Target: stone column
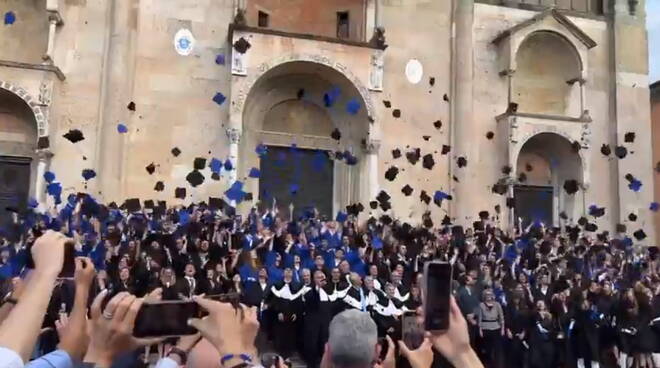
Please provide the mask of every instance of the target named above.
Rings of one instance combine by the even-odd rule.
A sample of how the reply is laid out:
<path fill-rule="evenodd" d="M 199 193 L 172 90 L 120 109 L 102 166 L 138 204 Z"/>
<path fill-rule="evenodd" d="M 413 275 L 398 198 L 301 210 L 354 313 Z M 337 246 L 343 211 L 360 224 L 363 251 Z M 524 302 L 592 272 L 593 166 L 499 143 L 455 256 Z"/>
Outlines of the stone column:
<path fill-rule="evenodd" d="M 452 172 L 460 181 L 456 184 L 452 180 L 454 200 L 450 202 L 451 216 L 455 218 L 457 224 L 470 224 L 478 211 L 479 195 L 483 189 L 484 183 L 475 180 L 478 169 L 478 145 L 474 143 L 475 132 L 478 132 L 474 119 L 473 88 L 473 38 L 474 0 L 455 0 L 454 23 L 455 34 L 452 44 L 453 66 L 452 85 L 452 94 L 449 99 L 452 103 L 451 126 L 453 145 L 450 165 Z M 465 167 L 459 169 L 456 163 L 458 157 L 465 157 L 469 164 Z"/>
<path fill-rule="evenodd" d="M 37 168 L 35 188 L 35 198 L 39 204 L 45 204 L 46 196 L 45 197 L 46 187 L 46 183 L 44 178 L 44 174 L 48 171 L 53 153 L 47 149 L 43 149 L 36 152 L 38 161 L 37 162 Z"/>
<path fill-rule="evenodd" d="M 378 179 L 379 181 L 378 168 L 378 152 L 381 145 L 381 141 L 376 139 L 369 139 L 365 142 L 364 147 L 366 166 L 366 175 L 367 183 L 364 187 L 366 188 L 364 195 L 368 198 L 362 200 L 366 202 L 362 205 L 366 206 L 368 201 L 372 201 L 378 194 L 379 188 Z"/>
<path fill-rule="evenodd" d="M 649 205 L 653 200 L 653 181 L 654 177 L 652 157 L 652 137 L 651 130 L 647 51 L 647 35 L 645 27 L 644 1 L 639 2 L 638 7 L 634 9 L 630 0 L 616 0 L 613 27 L 612 49 L 613 65 L 615 75 L 612 92 L 614 96 L 615 112 L 615 129 L 611 129 L 613 144 L 627 146 L 629 152 L 626 158 L 617 160 L 614 170 L 616 174 L 615 181 L 618 185 L 618 216 L 614 215 L 612 221 L 627 224 L 629 234 L 641 229 L 646 233 L 647 237 L 641 244 L 655 245 L 655 230 L 653 224 L 653 213 L 649 209 Z M 629 189 L 625 174 L 631 174 L 644 184 L 638 193 Z M 627 132 L 633 132 L 637 135 L 633 143 L 624 143 L 624 137 Z M 636 213 L 638 217 L 636 222 L 628 222 L 629 213 Z"/>
<path fill-rule="evenodd" d="M 137 1 L 108 0 L 108 11 L 105 40 L 104 55 L 104 65 L 101 88 L 101 103 L 99 109 L 99 114 L 95 163 L 98 176 L 95 181 L 96 189 L 92 194 L 99 195 L 104 202 L 124 200 L 123 183 L 124 152 L 127 148 L 125 142 L 131 130 L 130 117 L 131 112 L 126 107 L 131 102 L 133 77 L 134 71 L 133 64 L 132 39 L 131 35 L 135 32 L 137 16 L 132 6 L 137 5 Z M 118 123 L 123 123 L 129 128 L 129 132 L 124 134 L 118 133 L 117 128 Z"/>

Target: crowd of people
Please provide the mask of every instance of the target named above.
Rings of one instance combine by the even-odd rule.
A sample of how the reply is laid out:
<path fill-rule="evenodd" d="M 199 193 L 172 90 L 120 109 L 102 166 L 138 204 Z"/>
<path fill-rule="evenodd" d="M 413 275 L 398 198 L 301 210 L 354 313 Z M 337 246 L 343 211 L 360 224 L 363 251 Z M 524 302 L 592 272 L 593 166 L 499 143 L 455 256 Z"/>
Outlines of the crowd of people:
<path fill-rule="evenodd" d="M 427 214 L 422 224 L 413 226 L 385 215 L 357 220 L 361 209 L 353 205 L 334 219 L 325 219 L 312 209 L 295 218 L 281 216 L 275 208 L 253 209 L 244 218 L 225 207 L 219 208 L 204 203 L 180 208 L 131 210 L 97 204 L 89 196 L 70 196 L 60 210 L 41 214 L 31 211 L 14 215 L 14 221 L 0 232 L 0 269 L 5 297 L 3 319 L 26 292 L 24 274 L 40 235 L 50 229 L 74 239 L 76 255 L 85 259 L 97 272 L 89 289 L 92 296 L 104 294 L 124 295 L 128 309 L 156 294 L 164 300 L 202 300 L 199 296 L 236 295 L 259 322 L 255 350 L 273 350 L 285 360 L 297 355 L 310 367 L 319 367 L 332 340 L 335 321 L 361 326 L 360 316 L 370 316 L 381 345 L 402 339 L 402 315 L 407 312 L 422 314 L 423 264 L 434 259 L 453 264 L 452 289 L 460 315 L 451 318 L 458 325 L 465 321 L 471 347 L 487 367 L 660 367 L 660 265 L 657 247 L 640 247 L 624 234 L 591 233 L 577 222 L 556 228 L 521 221 L 505 233 L 490 214 L 482 210 L 472 227 L 453 226 L 447 219 L 437 226 Z M 57 332 L 63 315 L 70 314 L 73 321 L 80 292 L 75 281 L 60 280 L 49 297 L 38 345 L 25 356 L 47 354 L 63 344 Z M 458 366 L 451 353 L 445 354 L 436 341 L 445 337 L 433 335 L 416 350 L 396 348 L 413 356 L 421 350 L 433 351 L 432 366 Z M 137 349 L 124 357 L 124 367 L 139 363 L 145 349 Z M 400 358 L 396 365 L 422 367 L 409 358 Z M 0 346 L 6 347 L 3 336 L 9 317 L 0 326 Z M 136 347 L 129 338 L 123 348 Z M 215 332 L 201 330 L 205 338 Z M 96 306 L 91 304 L 92 325 Z M 191 344 L 185 338 L 178 344 Z"/>

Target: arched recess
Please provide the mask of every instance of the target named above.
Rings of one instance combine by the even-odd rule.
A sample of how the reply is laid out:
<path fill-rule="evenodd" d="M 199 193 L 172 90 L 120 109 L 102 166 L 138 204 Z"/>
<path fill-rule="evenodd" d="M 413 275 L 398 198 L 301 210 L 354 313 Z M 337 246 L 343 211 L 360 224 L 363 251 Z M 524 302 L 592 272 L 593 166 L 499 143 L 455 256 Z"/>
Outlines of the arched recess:
<path fill-rule="evenodd" d="M 261 144 L 272 147 L 283 155 L 290 154 L 283 165 L 296 165 L 290 157 L 303 154 L 314 155 L 347 151 L 358 160 L 356 164 L 350 166 L 346 160 L 332 160 L 331 179 L 331 213 L 325 213 L 330 216 L 353 203 L 367 200 L 370 184 L 369 168 L 372 161 L 365 158 L 364 143 L 369 137 L 372 126 L 364 100 L 359 90 L 345 75 L 326 65 L 305 61 L 291 61 L 271 68 L 257 79 L 246 96 L 242 117 L 241 136 L 237 161 L 239 179 L 253 168 L 260 168 L 262 163 L 254 148 Z M 300 185 L 300 192 L 313 189 L 307 178 L 320 174 L 306 166 L 303 175 L 298 175 L 298 179 L 285 179 L 293 181 L 288 185 Z M 247 191 L 252 192 L 255 202 L 261 196 L 266 183 L 263 178 L 247 179 Z M 340 140 L 332 139 L 331 134 L 336 128 L 341 134 Z M 334 97 L 329 107 L 325 98 L 326 94 Z M 279 202 L 280 210 L 286 210 L 288 203 Z M 360 107 L 355 111 L 349 112 L 348 104 Z M 269 202 L 273 199 L 269 195 L 261 199 Z M 282 151 L 295 146 L 294 151 Z"/>
<path fill-rule="evenodd" d="M 560 134 L 545 132 L 530 136 L 522 145 L 516 157 L 516 165 L 515 174 L 518 179 L 523 172 L 527 180 L 518 183 L 514 188 L 514 195 L 516 199 L 516 217 L 522 217 L 531 220 L 544 220 L 556 225 L 560 224 L 559 214 L 563 212 L 571 219 L 577 220 L 585 212 L 584 193 L 581 189 L 576 194 L 568 194 L 564 189 L 564 184 L 569 180 L 574 180 L 580 185 L 584 180 L 584 170 L 581 156 L 573 150 L 571 142 Z"/>
<path fill-rule="evenodd" d="M 6 207 L 21 208 L 25 206 L 29 197 L 35 193 L 37 187 L 34 178 L 38 176 L 39 158 L 37 151 L 40 126 L 33 109 L 24 98 L 6 88 L 0 88 L 0 225 L 6 220 L 11 218 Z"/>
<path fill-rule="evenodd" d="M 562 35 L 553 31 L 544 30 L 531 33 L 521 42 L 515 53 L 515 71 L 512 81 L 512 100 L 518 104 L 518 111 L 524 113 L 541 114 L 571 117 L 580 117 L 583 112 L 583 104 L 582 87 L 584 83 L 583 74 L 583 63 L 580 54 L 572 42 Z"/>

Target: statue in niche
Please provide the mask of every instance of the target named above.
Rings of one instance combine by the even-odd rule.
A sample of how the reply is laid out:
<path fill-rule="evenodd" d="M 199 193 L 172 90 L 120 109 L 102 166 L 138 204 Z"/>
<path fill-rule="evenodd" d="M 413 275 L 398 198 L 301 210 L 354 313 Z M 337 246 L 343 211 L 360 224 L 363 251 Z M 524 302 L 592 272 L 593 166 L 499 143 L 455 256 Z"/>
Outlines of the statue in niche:
<path fill-rule="evenodd" d="M 370 89 L 380 91 L 382 91 L 383 87 L 383 80 L 384 64 L 383 55 L 382 51 L 376 51 L 371 56 L 370 84 Z"/>
<path fill-rule="evenodd" d="M 40 86 L 38 99 L 40 104 L 44 106 L 49 106 L 51 103 L 51 91 L 50 84 L 46 82 L 42 82 Z"/>
<path fill-rule="evenodd" d="M 369 44 L 373 47 L 375 47 L 384 50 L 387 48 L 385 36 L 385 31 L 384 27 L 380 26 L 375 28 L 374 27 L 374 32 L 372 37 L 369 42 Z"/>

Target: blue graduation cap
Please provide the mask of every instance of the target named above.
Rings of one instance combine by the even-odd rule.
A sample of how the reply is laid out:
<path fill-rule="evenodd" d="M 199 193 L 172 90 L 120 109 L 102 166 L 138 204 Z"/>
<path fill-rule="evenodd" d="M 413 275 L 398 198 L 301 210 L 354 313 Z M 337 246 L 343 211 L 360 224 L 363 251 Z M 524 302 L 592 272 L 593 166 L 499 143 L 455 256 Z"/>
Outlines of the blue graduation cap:
<path fill-rule="evenodd" d="M 84 169 L 82 172 L 82 177 L 87 181 L 95 177 L 96 177 L 96 173 L 94 170 L 90 169 Z"/>
<path fill-rule="evenodd" d="M 660 203 L 656 202 L 652 202 L 649 207 L 650 210 L 654 212 L 657 212 L 660 208 Z"/>
<path fill-rule="evenodd" d="M 632 179 L 634 180 L 631 180 L 628 186 L 629 188 L 635 192 L 639 192 L 642 186 L 642 182 L 637 179 Z"/>
<path fill-rule="evenodd" d="M 347 112 L 352 115 L 356 115 L 359 111 L 361 107 L 361 106 L 360 102 L 355 98 L 353 98 L 347 103 L 346 108 Z"/>
<path fill-rule="evenodd" d="M 61 203 L 61 199 L 62 189 L 61 184 L 57 182 L 53 183 L 51 183 L 47 185 L 47 193 L 55 198 L 55 203 L 57 204 Z"/>
<path fill-rule="evenodd" d="M 233 165 L 230 159 L 226 159 L 226 161 L 224 163 L 224 169 L 227 171 L 231 171 L 233 169 Z"/>
<path fill-rule="evenodd" d="M 39 204 L 37 200 L 36 199 L 31 197 L 31 198 L 28 199 L 28 207 L 33 208 L 37 208 Z"/>
<path fill-rule="evenodd" d="M 49 171 L 46 171 L 43 176 L 46 182 L 49 183 L 53 182 L 55 179 L 55 174 Z"/>
<path fill-rule="evenodd" d="M 263 157 L 267 152 L 267 146 L 263 144 L 258 144 L 256 147 L 255 151 L 259 157 Z"/>
<path fill-rule="evenodd" d="M 442 191 L 436 191 L 434 195 L 434 200 L 437 201 L 443 200 L 445 199 L 449 199 L 450 197 L 448 194 Z"/>
<path fill-rule="evenodd" d="M 219 105 L 221 105 L 225 102 L 226 98 L 222 93 L 218 92 L 218 94 L 217 92 L 213 98 L 213 101 Z"/>
<path fill-rule="evenodd" d="M 179 218 L 179 224 L 184 225 L 188 224 L 188 223 L 190 220 L 190 214 L 184 209 L 183 209 L 178 212 Z"/>
<path fill-rule="evenodd" d="M 345 213 L 341 211 L 340 210 L 337 214 L 336 219 L 337 222 L 344 222 L 348 219 L 348 215 Z"/>
<path fill-rule="evenodd" d="M 218 54 L 215 60 L 216 64 L 221 65 L 225 65 L 225 55 L 223 54 Z"/>
<path fill-rule="evenodd" d="M 16 16 L 14 12 L 12 11 L 7 11 L 4 16 L 4 24 L 7 25 L 13 25 L 16 20 Z"/>
<path fill-rule="evenodd" d="M 125 124 L 119 123 L 117 126 L 117 130 L 118 132 L 123 134 L 129 132 Z"/>
<path fill-rule="evenodd" d="M 341 91 L 339 87 L 333 87 L 330 91 L 326 92 L 323 97 L 325 107 L 330 107 L 334 105 L 334 104 L 338 99 L 341 93 Z"/>
<path fill-rule="evenodd" d="M 225 191 L 225 195 L 231 200 L 237 201 L 238 202 L 242 201 L 244 197 L 247 193 L 243 191 L 243 183 L 239 181 L 235 181 L 227 191 Z"/>
<path fill-rule="evenodd" d="M 212 158 L 209 164 L 209 166 L 212 172 L 215 173 L 219 173 L 221 170 L 223 165 L 222 161 L 216 158 Z"/>
<path fill-rule="evenodd" d="M 254 168 L 251 168 L 249 173 L 248 176 L 252 178 L 259 178 L 260 176 L 260 170 L 256 168 L 252 167 Z"/>

